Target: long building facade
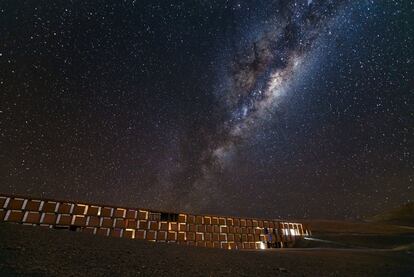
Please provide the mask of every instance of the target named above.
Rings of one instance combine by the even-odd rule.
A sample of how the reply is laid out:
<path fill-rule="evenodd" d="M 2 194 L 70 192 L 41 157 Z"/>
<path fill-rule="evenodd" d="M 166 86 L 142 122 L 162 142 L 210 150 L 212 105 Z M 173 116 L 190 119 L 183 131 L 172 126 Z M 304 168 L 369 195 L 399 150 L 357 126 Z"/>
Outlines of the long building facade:
<path fill-rule="evenodd" d="M 271 220 L 252 218 L 245 218 L 211 215 L 197 215 L 185 213 L 173 213 L 153 211 L 146 209 L 82 203 L 49 199 L 35 199 L 30 197 L 6 195 L 0 195 L 0 221 L 17 223 L 28 225 L 41 226 L 47 228 L 62 229 L 99 235 L 135 239 L 191 245 L 205 247 L 229 249 L 258 249 L 291 247 L 295 240 L 310 235 L 310 230 L 306 225 L 298 222 L 290 222 L 278 220 Z"/>

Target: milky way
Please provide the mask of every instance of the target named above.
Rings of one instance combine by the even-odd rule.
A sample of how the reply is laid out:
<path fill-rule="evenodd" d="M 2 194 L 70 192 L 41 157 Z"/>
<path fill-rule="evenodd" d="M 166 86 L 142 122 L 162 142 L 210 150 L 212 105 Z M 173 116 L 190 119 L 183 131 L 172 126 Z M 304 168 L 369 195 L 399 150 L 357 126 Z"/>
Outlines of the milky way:
<path fill-rule="evenodd" d="M 224 84 L 217 93 L 224 99 L 226 109 L 230 111 L 230 118 L 222 124 L 221 140 L 204 153 L 211 162 L 203 167 L 201 178 L 197 180 L 192 191 L 200 194 L 201 198 L 196 205 L 200 207 L 200 201 L 210 201 L 205 191 L 217 185 L 217 180 L 211 177 L 212 171 L 220 170 L 231 162 L 232 157 L 237 150 L 238 145 L 249 139 L 251 128 L 262 121 L 277 108 L 292 81 L 302 68 L 301 65 L 310 53 L 318 34 L 326 30 L 342 5 L 341 1 L 320 1 L 316 3 L 309 1 L 299 1 L 286 4 L 277 2 L 269 5 L 268 9 L 276 12 L 265 19 L 273 23 L 265 28 L 256 27 L 254 37 L 239 49 L 229 62 L 229 65 L 224 65 L 225 76 L 226 80 L 220 79 Z M 220 188 L 216 188 L 216 194 Z M 192 197 L 196 197 L 193 192 Z"/>
<path fill-rule="evenodd" d="M 162 210 L 196 212 L 261 217 L 364 218 L 414 200 L 413 118 L 414 4 L 410 1 L 257 0 L 163 1 L 20 1 L 5 0 L 0 3 L 0 192 L 113 204 Z"/>

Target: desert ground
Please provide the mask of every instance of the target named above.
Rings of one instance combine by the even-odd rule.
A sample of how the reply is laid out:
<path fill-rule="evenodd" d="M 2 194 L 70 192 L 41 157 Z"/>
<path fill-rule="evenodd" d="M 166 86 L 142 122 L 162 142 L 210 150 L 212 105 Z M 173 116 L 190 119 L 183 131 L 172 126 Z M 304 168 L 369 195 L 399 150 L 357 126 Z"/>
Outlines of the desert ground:
<path fill-rule="evenodd" d="M 377 225 L 351 224 L 319 221 L 314 223 L 314 237 L 317 241 L 298 241 L 296 246 L 301 248 L 243 251 L 201 248 L 171 244 L 96 236 L 64 230 L 55 230 L 0 222 L 0 276 L 112 276 L 226 276 L 414 276 L 413 230 L 408 227 L 392 227 Z"/>

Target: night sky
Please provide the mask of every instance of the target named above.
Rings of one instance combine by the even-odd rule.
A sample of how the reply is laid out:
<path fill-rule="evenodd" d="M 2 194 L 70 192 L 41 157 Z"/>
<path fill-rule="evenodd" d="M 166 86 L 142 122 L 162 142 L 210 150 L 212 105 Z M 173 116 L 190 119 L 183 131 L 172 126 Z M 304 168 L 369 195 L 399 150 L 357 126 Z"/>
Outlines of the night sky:
<path fill-rule="evenodd" d="M 414 1 L 316 1 L 247 1 L 204 0 L 180 1 L 21 1 L 7 0 L 0 3 L 0 192 L 176 211 L 276 218 L 363 218 L 414 200 Z"/>

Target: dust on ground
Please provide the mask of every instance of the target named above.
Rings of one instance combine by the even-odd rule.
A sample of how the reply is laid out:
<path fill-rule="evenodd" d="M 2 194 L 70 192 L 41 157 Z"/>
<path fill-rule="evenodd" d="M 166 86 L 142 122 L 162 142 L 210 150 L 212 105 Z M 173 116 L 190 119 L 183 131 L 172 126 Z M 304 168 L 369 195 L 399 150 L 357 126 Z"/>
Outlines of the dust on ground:
<path fill-rule="evenodd" d="M 0 223 L 0 276 L 19 276 L 23 275 L 38 276 L 108 276 L 112 275 L 135 276 L 292 276 L 413 276 L 414 270 L 414 254 L 409 250 L 337 249 L 280 249 L 267 251 L 236 251 L 185 246 L 180 245 L 96 236 L 63 230 L 53 230 L 36 227 L 5 223 Z"/>

